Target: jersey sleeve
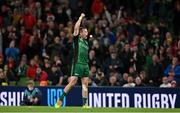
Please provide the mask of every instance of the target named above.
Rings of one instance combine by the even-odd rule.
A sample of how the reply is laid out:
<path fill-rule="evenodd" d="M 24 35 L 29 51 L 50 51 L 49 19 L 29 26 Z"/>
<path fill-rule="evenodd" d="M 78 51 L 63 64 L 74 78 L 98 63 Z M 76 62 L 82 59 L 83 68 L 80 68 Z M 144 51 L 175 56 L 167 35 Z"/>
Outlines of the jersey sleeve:
<path fill-rule="evenodd" d="M 77 36 L 73 36 L 73 40 L 75 41 L 78 40 L 79 36 L 78 34 Z"/>

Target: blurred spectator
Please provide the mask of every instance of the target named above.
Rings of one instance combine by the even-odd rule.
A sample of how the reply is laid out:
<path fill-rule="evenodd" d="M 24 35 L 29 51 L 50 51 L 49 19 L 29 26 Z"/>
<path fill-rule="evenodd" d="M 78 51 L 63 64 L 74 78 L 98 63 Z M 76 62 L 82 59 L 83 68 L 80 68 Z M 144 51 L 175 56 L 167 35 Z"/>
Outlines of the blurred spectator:
<path fill-rule="evenodd" d="M 114 71 L 118 71 L 119 72 L 123 70 L 123 64 L 121 60 L 117 58 L 117 53 L 116 52 L 112 52 L 111 54 L 110 52 L 110 57 L 106 59 L 105 64 L 107 72 L 107 74 L 108 76 L 110 72 Z"/>
<path fill-rule="evenodd" d="M 96 77 L 96 75 L 97 71 L 99 71 L 99 69 L 97 70 L 97 69 L 96 66 L 92 65 L 90 67 L 90 76 L 92 79 Z"/>
<path fill-rule="evenodd" d="M 97 87 L 96 83 L 95 83 L 91 77 L 90 76 L 88 86 Z"/>
<path fill-rule="evenodd" d="M 144 87 L 145 86 L 144 82 L 143 84 L 141 78 L 137 76 L 135 79 L 135 87 Z"/>
<path fill-rule="evenodd" d="M 9 57 L 7 60 L 7 64 L 8 68 L 14 70 L 16 66 L 16 63 L 12 57 Z"/>
<path fill-rule="evenodd" d="M 152 58 L 154 57 L 152 57 L 154 53 L 154 51 L 153 47 L 149 47 L 147 51 L 148 51 L 146 56 L 146 60 L 145 69 L 149 68 L 149 67 L 152 63 L 153 62 Z"/>
<path fill-rule="evenodd" d="M 28 31 L 32 30 L 32 29 L 36 23 L 36 19 L 32 13 L 29 8 L 25 8 L 24 10 L 25 10 L 23 15 L 22 16 L 21 22 L 25 27 Z"/>
<path fill-rule="evenodd" d="M 173 57 L 172 62 L 166 69 L 165 71 L 164 69 L 164 74 L 167 76 L 169 81 L 175 80 L 179 86 L 180 80 L 180 66 L 178 64 L 178 58 L 177 57 Z"/>
<path fill-rule="evenodd" d="M 165 35 L 166 40 L 165 40 L 168 47 L 172 46 L 173 38 L 174 37 L 172 37 L 170 32 L 167 32 Z"/>
<path fill-rule="evenodd" d="M 104 5 L 102 1 L 100 0 L 94 0 L 91 8 L 92 12 L 94 15 L 101 14 L 103 11 Z"/>
<path fill-rule="evenodd" d="M 114 45 L 116 41 L 116 39 L 115 34 L 111 31 L 109 27 L 106 27 L 105 30 L 105 38 L 106 36 L 109 40 L 111 45 L 112 43 Z"/>
<path fill-rule="evenodd" d="M 29 39 L 29 42 L 25 49 L 25 53 L 27 54 L 28 58 L 28 59 L 32 59 L 35 55 L 39 55 L 41 50 L 41 45 L 37 39 L 36 41 L 36 37 L 32 35 L 31 35 Z"/>
<path fill-rule="evenodd" d="M 62 61 L 60 56 L 57 55 L 53 57 L 53 63 L 57 65 L 58 66 L 62 66 Z"/>
<path fill-rule="evenodd" d="M 95 55 L 95 51 L 94 50 L 90 50 L 89 55 L 89 64 L 90 66 L 94 65 L 98 67 L 100 66 L 100 62 L 98 60 Z"/>
<path fill-rule="evenodd" d="M 27 88 L 24 92 L 23 102 L 22 100 L 21 105 L 25 106 L 40 105 L 41 103 L 41 95 L 42 95 L 40 90 L 39 89 L 34 87 L 34 83 L 32 80 L 28 81 Z"/>
<path fill-rule="evenodd" d="M 30 40 L 30 36 L 26 31 L 24 26 L 23 25 L 20 29 L 20 41 L 19 46 L 21 53 L 25 53 L 26 49 L 27 46 Z"/>
<path fill-rule="evenodd" d="M 39 55 L 35 55 L 33 58 L 33 59 L 35 63 L 35 65 L 40 66 L 42 65 L 41 58 L 40 59 Z"/>
<path fill-rule="evenodd" d="M 110 75 L 109 82 L 109 86 L 119 86 L 119 84 L 116 76 L 112 75 L 111 77 Z"/>
<path fill-rule="evenodd" d="M 57 7 L 57 11 L 55 15 L 55 20 L 58 24 L 62 23 L 61 24 L 67 25 L 67 23 L 69 20 L 68 14 L 67 13 L 65 9 L 66 8 L 61 7 L 63 6 L 58 6 L 60 7 Z"/>
<path fill-rule="evenodd" d="M 161 46 L 160 47 L 158 51 L 159 55 L 158 54 L 159 58 L 159 61 L 162 65 L 163 71 L 165 69 L 167 65 L 166 62 L 168 61 L 169 63 L 169 59 L 166 59 L 166 54 L 165 49 L 166 51 L 165 47 Z"/>
<path fill-rule="evenodd" d="M 139 75 L 140 79 L 141 77 L 141 82 L 146 85 L 148 84 L 148 80 L 147 75 L 145 71 L 141 71 Z M 152 85 L 151 84 L 151 86 L 152 86 Z"/>
<path fill-rule="evenodd" d="M 17 83 L 19 79 L 17 75 L 16 75 L 14 70 L 12 70 L 14 69 L 7 66 L 9 65 L 5 65 L 4 68 L 4 74 L 7 78 L 11 85 L 12 82 L 12 85 L 17 85 Z"/>
<path fill-rule="evenodd" d="M 161 84 L 159 84 L 163 75 L 163 71 L 162 66 L 159 62 L 159 59 L 157 55 L 155 54 L 153 55 L 152 56 L 152 62 L 149 66 L 147 70 L 147 73 L 148 77 L 147 75 L 149 82 L 150 84 L 151 82 L 154 86 L 158 86 Z"/>
<path fill-rule="evenodd" d="M 15 42 L 16 41 L 12 40 L 9 45 L 9 48 L 6 48 L 5 53 L 6 55 L 6 59 L 11 58 L 9 57 L 13 58 L 14 61 L 15 59 L 16 63 L 18 61 L 19 53 L 20 53 L 19 49 L 15 47 Z"/>
<path fill-rule="evenodd" d="M 171 86 L 172 88 L 176 88 L 177 86 L 176 81 L 174 80 L 172 81 L 171 82 Z"/>
<path fill-rule="evenodd" d="M 12 24 L 17 27 L 19 23 L 21 18 L 22 18 L 20 11 L 16 8 L 13 10 L 12 19 Z"/>
<path fill-rule="evenodd" d="M 41 82 L 44 82 L 43 85 L 46 81 L 47 83 L 47 80 L 48 76 L 46 72 L 39 67 L 36 69 L 36 73 L 35 78 L 34 80 L 39 82 L 41 85 Z"/>
<path fill-rule="evenodd" d="M 135 85 L 134 80 L 132 76 L 129 76 L 127 80 L 127 83 L 122 86 L 124 87 L 135 87 Z"/>
<path fill-rule="evenodd" d="M 127 84 L 129 74 L 128 76 L 128 73 L 124 73 L 122 78 L 120 78 L 120 85 L 123 86 L 125 84 Z"/>
<path fill-rule="evenodd" d="M 171 87 L 171 83 L 169 82 L 167 77 L 163 77 L 162 80 L 162 85 L 161 83 L 160 87 Z"/>
<path fill-rule="evenodd" d="M 108 84 L 108 82 L 104 75 L 104 73 L 100 71 L 97 72 L 94 82 L 98 85 L 96 86 L 107 86 Z"/>
<path fill-rule="evenodd" d="M 54 43 L 50 44 L 48 47 L 49 50 L 51 55 L 50 58 L 51 59 L 55 58 L 53 57 L 55 56 L 59 56 L 63 54 L 61 53 L 63 49 L 63 47 L 61 43 L 60 42 L 60 37 L 55 37 L 54 39 Z"/>
<path fill-rule="evenodd" d="M 122 61 L 124 65 L 124 71 L 127 72 L 128 72 L 129 68 L 131 65 L 131 60 L 130 62 L 132 55 L 132 54 L 130 50 L 130 46 L 127 42 L 124 46 L 124 48 L 122 52 L 120 54 L 120 58 Z"/>
<path fill-rule="evenodd" d="M 48 74 L 48 79 L 51 83 L 51 85 L 62 86 L 63 81 L 64 77 L 62 72 L 59 67 L 55 64 L 53 64 L 51 68 L 51 71 L 49 75 Z"/>
<path fill-rule="evenodd" d="M 134 42 L 132 42 L 131 47 L 132 45 L 131 50 L 132 54 L 131 57 L 130 62 L 131 60 L 131 66 L 133 66 L 133 67 L 136 72 L 140 72 L 143 68 L 143 66 L 145 63 L 145 58 L 144 53 L 141 49 L 140 51 L 140 47 L 139 49 L 137 45 L 136 46 L 137 42 L 136 40 L 139 40 L 137 35 L 136 37 L 133 37 L 137 39 L 134 39 Z"/>
<path fill-rule="evenodd" d="M 36 75 L 36 71 L 38 67 L 38 64 L 37 66 L 34 60 L 34 59 L 31 59 L 30 62 L 30 64 L 27 70 L 27 74 L 26 74 L 28 78 L 29 76 L 29 78 L 34 80 Z"/>
<path fill-rule="evenodd" d="M 8 84 L 8 80 L 6 75 L 5 77 L 5 75 L 2 68 L 0 68 L 0 86 L 7 86 Z"/>
<path fill-rule="evenodd" d="M 3 55 L 0 55 L 0 68 L 3 68 L 4 66 L 4 60 Z"/>
<path fill-rule="evenodd" d="M 42 68 L 46 73 L 47 71 L 48 76 L 50 74 L 51 70 L 51 65 L 52 67 L 49 56 L 45 56 L 43 62 Z"/>
<path fill-rule="evenodd" d="M 132 67 L 129 67 L 129 76 L 132 76 L 134 79 L 137 75 L 137 71 L 136 73 L 134 66 L 130 66 Z"/>
<path fill-rule="evenodd" d="M 19 78 L 24 77 L 26 77 L 26 75 L 28 67 L 26 59 L 26 55 L 22 55 L 22 58 L 19 65 L 16 69 L 16 73 Z"/>
<path fill-rule="evenodd" d="M 160 39 L 160 33 L 159 28 L 155 27 L 154 26 L 151 42 L 150 40 L 150 44 L 154 47 L 155 47 L 155 49 L 159 48 L 159 45 L 160 41 L 159 43 Z"/>
<path fill-rule="evenodd" d="M 179 23 L 180 15 L 179 17 L 180 13 L 180 1 L 178 0 L 176 0 L 174 3 L 174 11 L 173 9 L 174 13 L 173 11 L 174 15 L 173 19 L 174 31 L 176 35 L 179 35 L 180 33 L 180 26 L 179 28 L 180 24 L 180 21 Z"/>

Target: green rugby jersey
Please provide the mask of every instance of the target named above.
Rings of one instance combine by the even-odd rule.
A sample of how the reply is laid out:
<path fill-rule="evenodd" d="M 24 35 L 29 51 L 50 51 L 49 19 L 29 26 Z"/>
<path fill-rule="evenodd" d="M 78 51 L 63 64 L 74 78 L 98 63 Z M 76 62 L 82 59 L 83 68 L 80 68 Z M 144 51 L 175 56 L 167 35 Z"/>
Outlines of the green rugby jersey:
<path fill-rule="evenodd" d="M 73 42 L 73 63 L 88 64 L 88 52 L 89 48 L 88 41 L 85 39 L 80 38 L 79 34 L 78 36 L 75 36 Z"/>

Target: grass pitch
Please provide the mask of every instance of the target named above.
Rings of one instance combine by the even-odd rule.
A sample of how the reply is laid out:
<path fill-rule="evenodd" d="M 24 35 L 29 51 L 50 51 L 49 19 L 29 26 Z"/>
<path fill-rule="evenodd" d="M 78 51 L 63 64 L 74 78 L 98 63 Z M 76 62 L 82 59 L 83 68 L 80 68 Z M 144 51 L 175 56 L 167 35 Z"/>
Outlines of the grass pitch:
<path fill-rule="evenodd" d="M 22 113 L 20 112 L 25 113 L 51 113 L 55 112 L 70 113 L 106 113 L 104 112 L 109 113 L 135 113 L 133 112 L 140 113 L 168 113 L 173 112 L 180 113 L 180 109 L 179 108 L 173 109 L 164 109 L 142 108 L 91 108 L 87 109 L 80 107 L 62 107 L 58 109 L 54 108 L 55 107 L 39 106 L 21 106 L 11 107 L 0 106 L 0 113 Z"/>

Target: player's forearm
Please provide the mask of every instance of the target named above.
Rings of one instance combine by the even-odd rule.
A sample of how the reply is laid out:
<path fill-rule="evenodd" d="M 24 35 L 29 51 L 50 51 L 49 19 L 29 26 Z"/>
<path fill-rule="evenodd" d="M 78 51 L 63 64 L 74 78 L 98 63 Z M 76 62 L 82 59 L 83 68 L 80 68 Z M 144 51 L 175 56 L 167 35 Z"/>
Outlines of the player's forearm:
<path fill-rule="evenodd" d="M 79 29 L 82 21 L 82 20 L 81 16 L 76 23 L 74 29 L 74 31 L 78 31 L 77 33 L 79 33 Z"/>
<path fill-rule="evenodd" d="M 73 35 L 76 36 L 79 34 L 79 30 L 82 20 L 85 16 L 86 15 L 82 13 L 75 25 L 74 30 L 74 31 Z"/>

